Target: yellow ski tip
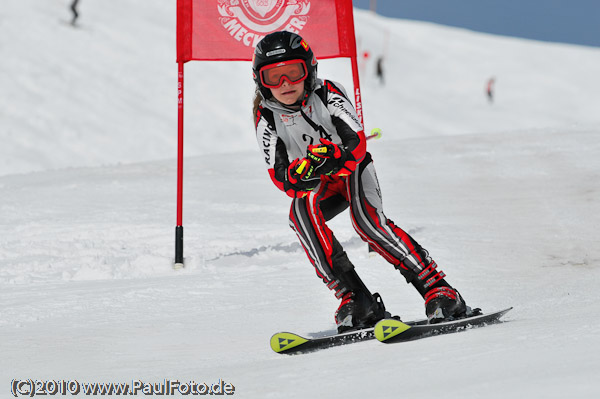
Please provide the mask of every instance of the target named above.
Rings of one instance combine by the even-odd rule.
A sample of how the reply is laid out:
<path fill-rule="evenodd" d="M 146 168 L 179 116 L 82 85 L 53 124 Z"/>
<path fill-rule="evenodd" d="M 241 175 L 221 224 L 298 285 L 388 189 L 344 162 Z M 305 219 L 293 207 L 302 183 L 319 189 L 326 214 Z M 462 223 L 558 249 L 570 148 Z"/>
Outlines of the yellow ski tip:
<path fill-rule="evenodd" d="M 308 341 L 308 340 L 298 335 L 291 333 L 284 332 L 280 333 L 277 333 L 272 336 L 270 342 L 271 347 L 276 353 L 284 352 L 290 349 L 298 346 L 303 344 Z"/>
<path fill-rule="evenodd" d="M 384 319 L 377 323 L 374 331 L 376 339 L 382 342 L 387 340 L 411 328 L 410 326 L 398 320 L 392 319 Z"/>

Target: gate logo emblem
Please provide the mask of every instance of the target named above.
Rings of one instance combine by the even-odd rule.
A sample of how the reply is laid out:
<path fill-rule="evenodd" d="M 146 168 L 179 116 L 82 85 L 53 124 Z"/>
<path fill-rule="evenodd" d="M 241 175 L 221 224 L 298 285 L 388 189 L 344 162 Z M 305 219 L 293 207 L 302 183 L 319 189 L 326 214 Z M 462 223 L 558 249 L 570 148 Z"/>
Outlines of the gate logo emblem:
<path fill-rule="evenodd" d="M 258 14 L 258 18 L 268 18 L 272 15 L 276 14 L 282 6 L 283 2 L 282 0 L 242 0 L 242 4 L 245 9 L 251 14 Z"/>
<path fill-rule="evenodd" d="M 255 47 L 260 40 L 268 33 L 273 31 L 282 30 L 298 33 L 304 28 L 309 18 L 310 0 L 218 0 L 217 8 L 220 16 L 219 18 L 222 26 L 234 39 L 250 47 Z"/>

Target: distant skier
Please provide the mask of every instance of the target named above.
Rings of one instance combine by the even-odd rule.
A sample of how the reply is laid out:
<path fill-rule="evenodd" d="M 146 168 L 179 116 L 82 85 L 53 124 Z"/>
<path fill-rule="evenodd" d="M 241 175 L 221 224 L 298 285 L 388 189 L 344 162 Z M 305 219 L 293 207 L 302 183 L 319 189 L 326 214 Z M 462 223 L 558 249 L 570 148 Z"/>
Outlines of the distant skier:
<path fill-rule="evenodd" d="M 489 79 L 486 86 L 486 91 L 489 102 L 492 103 L 494 99 L 494 88 L 495 78 L 493 77 Z"/>
<path fill-rule="evenodd" d="M 76 24 L 77 18 L 78 20 L 79 14 L 77 8 L 79 0 L 73 0 L 70 7 L 73 14 L 73 17 L 71 21 L 71 25 L 75 26 Z"/>
<path fill-rule="evenodd" d="M 376 75 L 379 79 L 381 84 L 384 85 L 384 78 L 383 61 L 383 57 L 379 57 L 377 60 L 376 65 Z"/>
<path fill-rule="evenodd" d="M 317 61 L 309 45 L 299 35 L 289 32 L 275 32 L 264 37 L 256 46 L 253 62 L 253 72 L 256 89 L 254 112 L 257 140 L 269 174 L 274 184 L 292 198 L 289 221 L 317 274 L 341 302 L 335 314 L 335 321 L 339 332 L 369 327 L 384 317 L 389 317 L 379 294 L 370 292 L 358 275 L 342 246 L 325 223 L 349 207 L 354 228 L 360 236 L 411 283 L 424 298 L 427 318 L 434 323 L 466 315 L 469 310 L 460 294 L 446 282 L 445 275 L 422 247 L 409 235 L 384 216 L 380 190 L 371 156 L 366 150 L 366 141 L 362 125 L 351 102 L 340 84 L 327 80 L 317 79 Z"/>

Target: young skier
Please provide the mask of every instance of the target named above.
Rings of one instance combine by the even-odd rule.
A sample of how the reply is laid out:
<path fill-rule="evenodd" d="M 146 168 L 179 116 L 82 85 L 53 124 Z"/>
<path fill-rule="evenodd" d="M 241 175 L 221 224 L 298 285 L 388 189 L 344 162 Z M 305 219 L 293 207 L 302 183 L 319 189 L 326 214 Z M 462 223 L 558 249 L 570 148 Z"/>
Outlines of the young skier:
<path fill-rule="evenodd" d="M 256 46 L 253 59 L 253 77 L 256 84 L 256 97 L 254 101 L 254 112 L 257 140 L 273 183 L 292 198 L 289 221 L 317 274 L 341 302 L 334 316 L 339 332 L 370 327 L 388 315 L 379 294 L 371 294 L 356 272 L 346 253 L 326 223 L 348 207 L 353 226 L 364 241 L 397 269 L 417 290 L 424 298 L 427 317 L 431 324 L 465 316 L 468 308 L 459 293 L 446 282 L 444 273 L 440 271 L 425 249 L 384 215 L 379 186 L 371 156 L 366 150 L 366 140 L 362 126 L 341 84 L 317 78 L 317 61 L 309 45 L 298 34 L 282 31 L 267 35 Z"/>

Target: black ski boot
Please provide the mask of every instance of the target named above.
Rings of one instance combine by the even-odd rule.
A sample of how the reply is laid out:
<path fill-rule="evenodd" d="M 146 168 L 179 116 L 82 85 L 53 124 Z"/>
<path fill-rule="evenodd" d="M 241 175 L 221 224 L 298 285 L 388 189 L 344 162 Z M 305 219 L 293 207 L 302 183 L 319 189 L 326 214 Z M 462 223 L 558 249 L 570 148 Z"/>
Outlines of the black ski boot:
<path fill-rule="evenodd" d="M 411 267 L 399 268 L 401 273 L 405 276 L 407 282 L 412 283 L 425 300 L 425 306 L 426 314 L 430 324 L 433 324 L 471 316 L 477 314 L 480 310 L 478 309 L 472 310 L 467 305 L 459 293 L 446 282 L 445 277 L 445 273 L 437 269 L 437 263 L 432 260 L 427 251 L 420 247 L 416 251 L 422 259 L 426 260 L 426 265 L 422 270 L 416 271 Z"/>
<path fill-rule="evenodd" d="M 433 324 L 457 319 L 467 317 L 467 313 L 470 309 L 457 291 L 450 287 L 441 287 L 430 290 L 425 296 L 425 300 L 426 314 L 430 324 Z"/>
<path fill-rule="evenodd" d="M 386 317 L 390 317 L 389 313 L 385 311 L 385 307 L 379 293 L 372 294 L 365 285 L 356 272 L 346 253 L 337 239 L 333 236 L 333 248 L 332 263 L 336 278 L 327 284 L 330 289 L 336 291 L 336 297 L 342 300 L 340 305 L 335 313 L 335 320 L 339 333 L 354 330 L 371 327 L 375 325 L 378 321 Z"/>
<path fill-rule="evenodd" d="M 362 291 L 354 292 L 352 291 L 343 296 L 341 304 L 335 314 L 335 317 L 338 333 L 372 327 L 380 320 L 391 315 L 386 311 L 380 295 L 376 293 L 372 295 Z"/>

